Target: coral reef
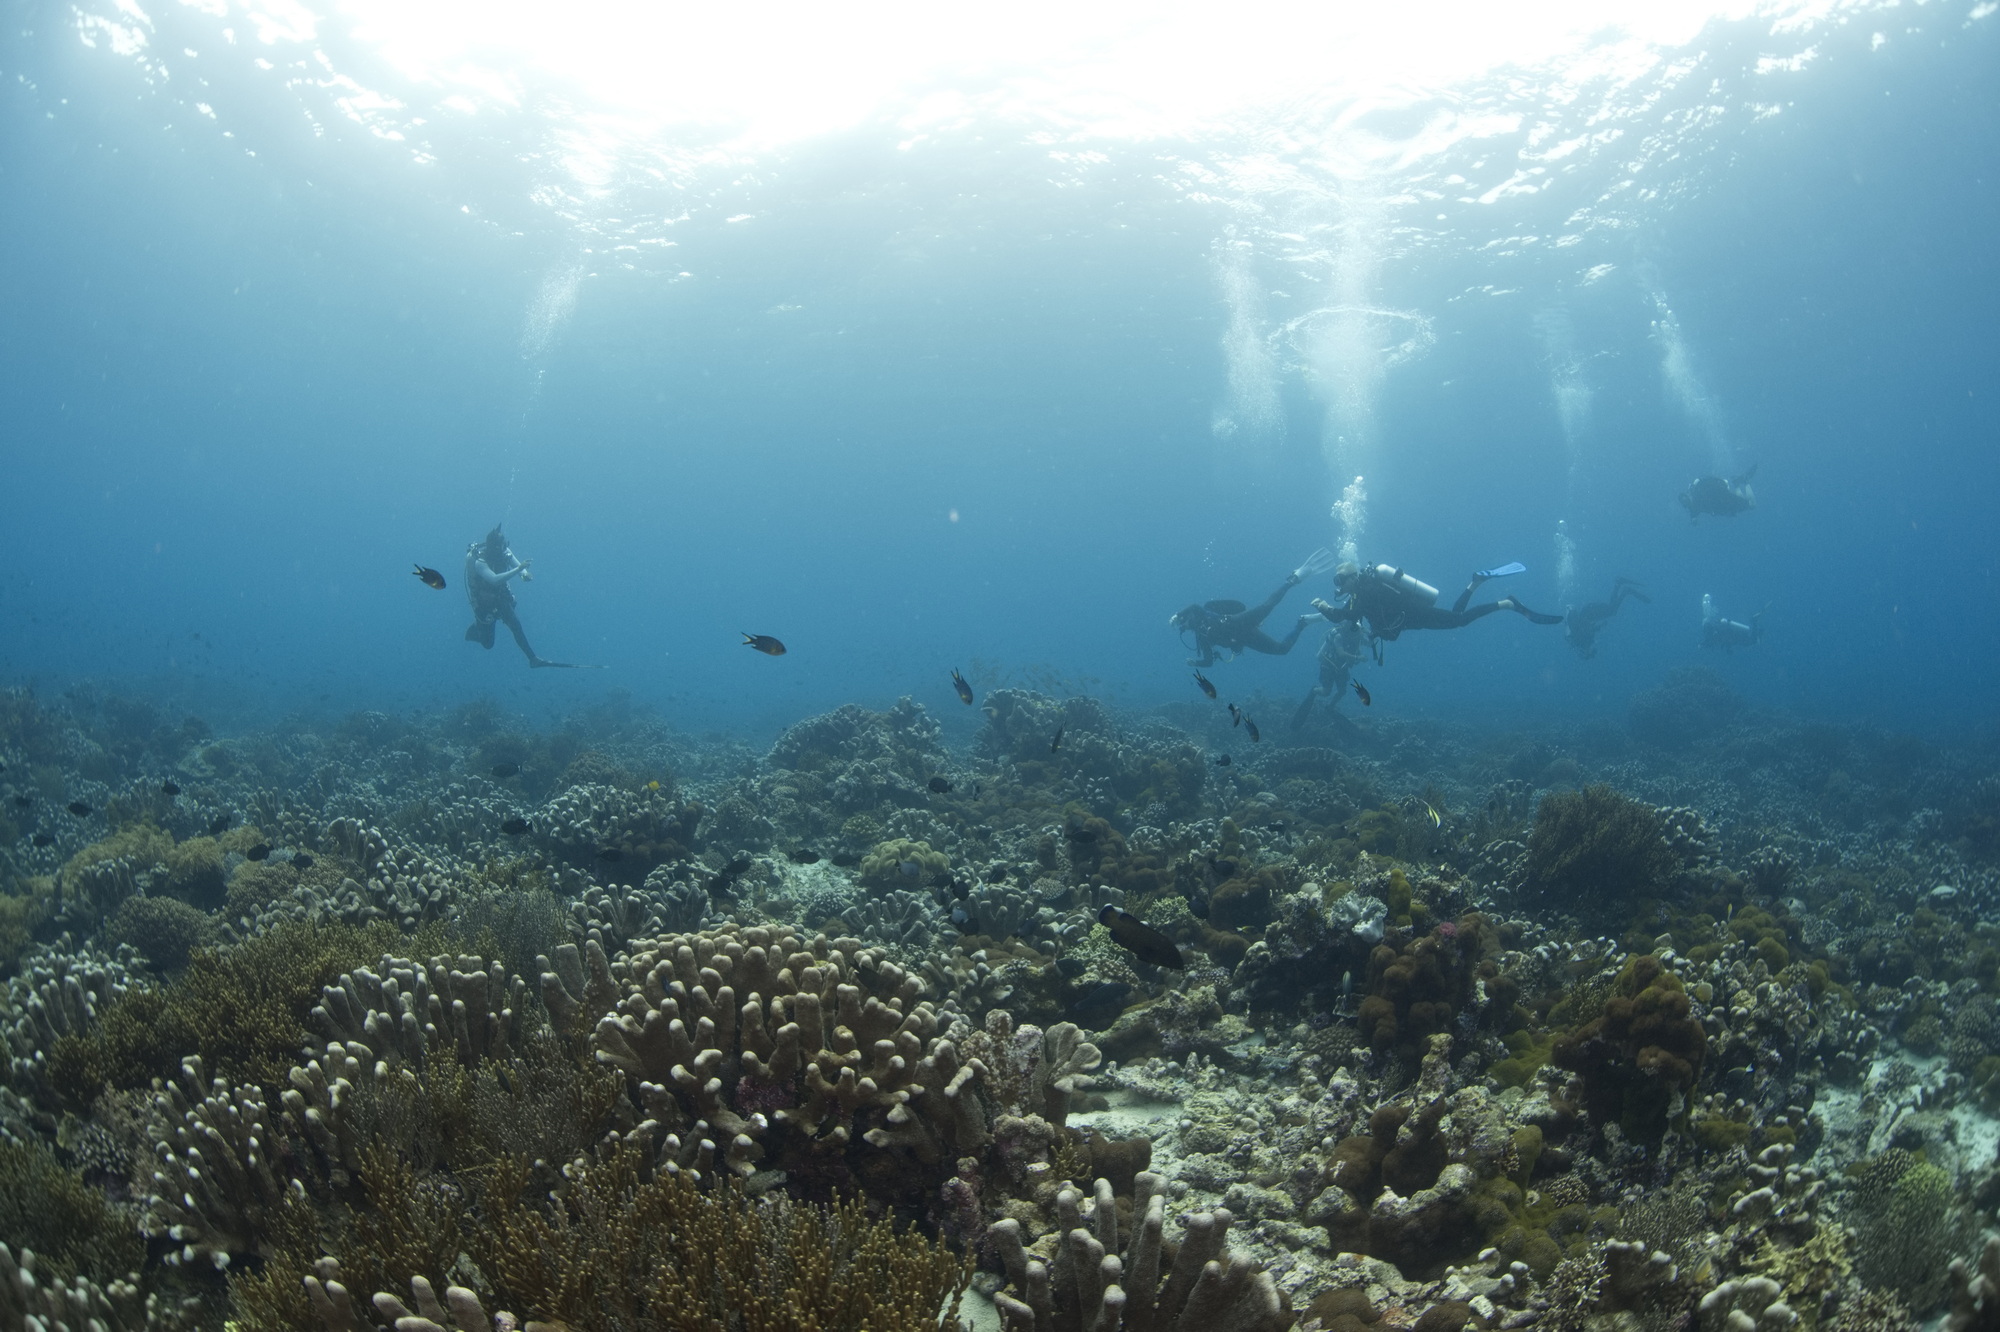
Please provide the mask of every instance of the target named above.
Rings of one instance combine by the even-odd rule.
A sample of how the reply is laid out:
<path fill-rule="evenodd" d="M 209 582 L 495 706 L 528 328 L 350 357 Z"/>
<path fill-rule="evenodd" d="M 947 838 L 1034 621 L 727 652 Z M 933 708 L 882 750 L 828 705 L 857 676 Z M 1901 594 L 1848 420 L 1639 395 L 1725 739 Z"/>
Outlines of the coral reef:
<path fill-rule="evenodd" d="M 1968 1257 L 1999 1203 L 2000 877 L 1987 818 L 2000 777 L 1983 751 L 1764 715 L 1697 673 L 1633 702 L 1629 733 L 1604 722 L 1494 734 L 1376 714 L 1250 747 L 1205 703 L 1140 715 L 1068 693 L 991 687 L 951 733 L 913 700 L 801 720 L 764 753 L 725 737 L 693 737 L 612 698 L 541 731 L 492 704 L 221 735 L 156 709 L 0 693 L 0 1040 L 0 1319 L 110 1328 L 650 1327 L 667 1304 L 757 1326 L 934 1327 L 961 1280 L 1009 1326 L 1421 1328 L 1421 1332 L 1752 1332 L 1790 1326 L 1904 1332 L 1952 1307 L 1955 1328 L 1991 1322 L 2000 1256 Z M 1147 965 L 1099 923 L 1115 903 L 1179 949 L 1183 972 Z M 710 1237 L 715 1255 L 639 1241 L 676 1226 Z"/>

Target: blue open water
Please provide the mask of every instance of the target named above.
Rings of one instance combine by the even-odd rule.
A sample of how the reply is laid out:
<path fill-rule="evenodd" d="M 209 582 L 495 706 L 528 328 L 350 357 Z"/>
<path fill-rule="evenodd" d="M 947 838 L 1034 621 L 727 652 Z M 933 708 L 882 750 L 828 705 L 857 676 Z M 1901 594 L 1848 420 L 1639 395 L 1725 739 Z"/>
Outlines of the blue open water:
<path fill-rule="evenodd" d="M 347 10 L 280 32 L 277 6 L 30 2 L 7 6 L 0 59 L 0 677 L 53 689 L 85 679 L 231 716 L 450 706 L 488 694 L 531 714 L 559 713 L 620 689 L 686 725 L 758 735 L 841 702 L 951 704 L 947 672 L 1083 688 L 1137 708 L 1193 697 L 1168 614 L 1199 598 L 1259 599 L 1317 545 L 1404 566 L 1453 595 L 1471 569 L 1521 559 L 1529 571 L 1497 587 L 1558 613 L 1628 575 L 1646 584 L 1583 661 L 1551 630 L 1502 614 L 1451 634 L 1407 634 L 1366 671 L 1379 714 L 1506 721 L 1614 716 L 1674 666 L 1707 663 L 1758 705 L 1933 733 L 1991 719 L 2000 631 L 2000 416 L 2000 39 L 1992 4 L 1855 5 L 1715 18 L 1671 42 L 1585 35 L 1547 56 L 1368 90 L 1291 78 L 1315 36 L 1262 14 L 1216 44 L 1274 60 L 1179 118 L 1128 116 L 1087 70 L 940 63 L 921 79 L 858 69 L 855 107 L 760 135 L 663 116 L 504 42 L 417 71 Z M 503 632 L 491 653 L 463 641 L 462 551 L 498 518 L 535 573 L 519 612 L 540 653 L 604 671 L 528 671 Z M 1292 655 L 1216 666 L 1232 696 L 1295 700 L 1314 679 L 1315 627 Z M 1755 469 L 1755 510 L 1691 524 L 1674 498 L 1696 475 Z M 1764 608 L 1764 641 L 1731 654 L 1699 647 L 1702 594 L 1739 618 Z M 607 9 L 576 12 L 606 47 L 648 40 Z M 757 66 L 752 26 L 704 56 Z M 1323 577 L 1283 603 L 1273 627 L 1332 589 Z M 783 637 L 783 659 L 745 651 L 741 631 Z M 442 595 L 408 576 L 414 561 L 446 572 Z M 1366 501 L 1333 509 L 1357 474 Z M 1621 39 L 1633 61 L 1592 66 Z"/>

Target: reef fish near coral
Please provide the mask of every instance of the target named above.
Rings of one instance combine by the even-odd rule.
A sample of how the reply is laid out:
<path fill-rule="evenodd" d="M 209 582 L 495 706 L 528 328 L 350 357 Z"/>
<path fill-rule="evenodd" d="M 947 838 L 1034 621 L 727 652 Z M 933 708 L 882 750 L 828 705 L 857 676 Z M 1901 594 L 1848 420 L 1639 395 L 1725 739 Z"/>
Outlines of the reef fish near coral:
<path fill-rule="evenodd" d="M 81 801 L 73 801 L 68 804 L 66 808 L 73 815 L 80 818 L 89 817 L 93 812 L 92 806 Z"/>
<path fill-rule="evenodd" d="M 1185 962 L 1178 948 L 1163 934 L 1131 914 L 1115 906 L 1107 905 L 1099 913 L 1099 922 L 1108 929 L 1113 940 L 1140 960 L 1156 966 L 1178 970 L 1185 970 Z"/>
<path fill-rule="evenodd" d="M 1213 701 L 1218 695 L 1216 687 L 1197 669 L 1193 674 L 1193 678 L 1204 695 Z"/>
<path fill-rule="evenodd" d="M 953 783 L 941 776 L 934 776 L 927 782 L 927 789 L 934 794 L 949 794 L 953 789 Z"/>
<path fill-rule="evenodd" d="M 954 689 L 961 702 L 967 705 L 974 704 L 974 694 L 972 688 L 959 671 L 954 668 L 951 673 L 951 678 Z"/>

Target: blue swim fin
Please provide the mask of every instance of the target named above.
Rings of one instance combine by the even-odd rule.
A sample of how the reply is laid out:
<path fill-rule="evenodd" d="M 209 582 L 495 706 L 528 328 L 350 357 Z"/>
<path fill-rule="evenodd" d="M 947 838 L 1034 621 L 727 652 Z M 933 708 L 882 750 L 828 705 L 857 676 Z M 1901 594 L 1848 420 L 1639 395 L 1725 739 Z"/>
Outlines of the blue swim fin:
<path fill-rule="evenodd" d="M 1495 579 L 1525 572 L 1528 566 L 1519 562 L 1512 562 L 1495 568 L 1478 571 L 1474 576 L 1481 580 Z"/>

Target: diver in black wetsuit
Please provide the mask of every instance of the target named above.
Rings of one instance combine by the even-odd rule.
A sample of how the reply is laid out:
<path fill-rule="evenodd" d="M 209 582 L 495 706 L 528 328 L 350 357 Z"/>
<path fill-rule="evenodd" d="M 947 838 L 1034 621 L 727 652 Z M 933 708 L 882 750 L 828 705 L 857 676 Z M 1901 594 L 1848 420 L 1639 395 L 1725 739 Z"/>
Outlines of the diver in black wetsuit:
<path fill-rule="evenodd" d="M 1615 616 L 1623 600 L 1631 598 L 1650 604 L 1650 599 L 1635 581 L 1621 577 L 1614 581 L 1613 590 L 1608 600 L 1583 604 L 1570 610 L 1565 618 L 1565 637 L 1581 658 L 1590 659 L 1596 655 L 1595 640 L 1604 623 Z"/>
<path fill-rule="evenodd" d="M 515 613 L 515 599 L 508 582 L 517 576 L 530 581 L 529 564 L 516 560 L 500 527 L 496 525 L 482 542 L 468 546 L 463 573 L 468 597 L 475 621 L 466 631 L 464 637 L 489 649 L 495 644 L 495 621 L 505 623 L 532 668 L 560 665 L 541 659 L 533 650 Z"/>
<path fill-rule="evenodd" d="M 1747 623 L 1726 618 L 1716 609 L 1712 596 L 1705 593 L 1702 600 L 1702 628 L 1701 647 L 1716 647 L 1730 651 L 1739 646 L 1754 646 L 1762 641 L 1762 610 L 1753 615 Z"/>
<path fill-rule="evenodd" d="M 1754 507 L 1754 494 L 1750 483 L 1757 469 L 1754 464 L 1748 471 L 1734 478 L 1707 475 L 1696 479 L 1678 498 L 1689 513 L 1691 523 L 1704 513 L 1720 517 L 1732 517 Z"/>
<path fill-rule="evenodd" d="M 1291 719 L 1291 729 L 1299 730 L 1307 723 L 1317 702 L 1323 698 L 1336 704 L 1349 686 L 1353 668 L 1368 658 L 1369 652 L 1359 621 L 1345 621 L 1332 625 L 1317 654 L 1319 677 L 1318 684 L 1307 693 Z"/>
<path fill-rule="evenodd" d="M 1365 623 L 1372 640 L 1392 641 L 1407 629 L 1457 629 L 1498 610 L 1513 610 L 1536 624 L 1552 625 L 1563 623 L 1563 617 L 1535 612 L 1513 597 L 1475 606 L 1468 604 L 1474 592 L 1486 579 L 1522 571 L 1521 565 L 1475 574 L 1449 611 L 1436 606 L 1437 589 L 1390 565 L 1361 566 L 1344 561 L 1334 572 L 1336 591 L 1347 599 L 1343 607 L 1316 598 L 1312 604 L 1328 621 Z"/>
<path fill-rule="evenodd" d="M 1302 616 L 1283 640 L 1272 639 L 1260 626 L 1289 590 L 1308 577 L 1334 567 L 1334 555 L 1322 547 L 1290 574 L 1284 582 L 1259 605 L 1246 608 L 1240 601 L 1218 600 L 1188 606 L 1170 618 L 1170 625 L 1184 634 L 1192 633 L 1197 656 L 1188 659 L 1188 664 L 1199 668 L 1215 664 L 1219 650 L 1233 656 L 1249 650 L 1269 655 L 1287 655 L 1313 616 Z"/>

